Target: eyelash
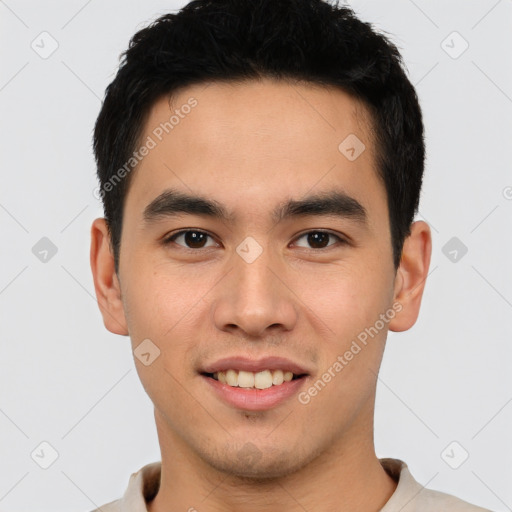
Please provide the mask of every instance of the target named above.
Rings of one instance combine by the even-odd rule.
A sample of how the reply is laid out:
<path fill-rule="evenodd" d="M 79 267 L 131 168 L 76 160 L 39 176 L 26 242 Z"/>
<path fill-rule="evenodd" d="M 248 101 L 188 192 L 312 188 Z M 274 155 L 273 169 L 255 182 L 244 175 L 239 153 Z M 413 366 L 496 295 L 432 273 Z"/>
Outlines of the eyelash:
<path fill-rule="evenodd" d="M 168 245 L 172 243 L 180 236 L 190 232 L 198 233 L 203 234 L 213 239 L 214 237 L 208 233 L 204 231 L 197 229 L 188 229 L 179 231 L 167 237 L 163 241 L 163 245 Z M 339 245 L 348 245 L 348 241 L 341 237 L 329 231 L 317 229 L 315 230 L 310 230 L 301 234 L 293 240 L 298 240 L 309 234 L 314 233 L 319 233 L 326 234 L 337 239 Z M 313 248 L 308 249 L 314 251 L 324 251 L 332 247 L 337 244 L 332 244 L 319 249 Z M 210 247 L 196 249 L 184 246 L 178 245 L 182 248 L 190 251 L 197 252 L 203 249 L 207 249 Z"/>

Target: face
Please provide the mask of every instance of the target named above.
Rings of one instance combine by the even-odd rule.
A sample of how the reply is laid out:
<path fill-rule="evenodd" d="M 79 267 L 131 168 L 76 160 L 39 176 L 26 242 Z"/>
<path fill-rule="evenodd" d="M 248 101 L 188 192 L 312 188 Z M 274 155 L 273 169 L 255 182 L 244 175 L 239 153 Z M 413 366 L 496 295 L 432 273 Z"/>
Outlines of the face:
<path fill-rule="evenodd" d="M 394 271 L 385 187 L 377 175 L 369 120 L 362 105 L 340 90 L 265 80 L 234 84 L 203 84 L 183 89 L 171 99 L 162 98 L 151 109 L 141 141 L 152 146 L 133 173 L 125 202 L 118 275 L 104 280 L 109 290 L 101 302 L 106 325 L 111 331 L 130 335 L 133 351 L 149 354 L 135 361 L 142 384 L 153 402 L 160 440 L 180 446 L 209 466 L 239 476 L 276 476 L 290 473 L 330 450 L 344 453 L 371 440 L 376 380 L 388 328 L 403 330 L 414 322 L 419 299 L 404 296 L 428 269 L 427 245 L 410 255 L 423 264 L 408 275 L 408 267 Z M 111 254 L 92 243 L 97 294 L 101 295 L 101 277 L 113 271 Z M 239 388 L 221 381 L 235 378 L 239 369 Z M 290 370 L 294 379 L 280 383 Z M 170 129 L 169 118 L 178 110 Z"/>

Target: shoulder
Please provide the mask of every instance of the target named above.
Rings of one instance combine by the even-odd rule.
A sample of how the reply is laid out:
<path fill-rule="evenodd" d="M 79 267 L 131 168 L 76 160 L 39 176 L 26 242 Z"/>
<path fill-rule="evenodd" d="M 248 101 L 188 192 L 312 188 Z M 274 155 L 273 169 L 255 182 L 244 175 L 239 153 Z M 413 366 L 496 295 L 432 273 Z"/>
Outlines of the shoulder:
<path fill-rule="evenodd" d="M 121 500 L 119 499 L 114 501 L 113 501 L 103 505 L 99 508 L 95 509 L 90 512 L 121 512 Z"/>
<path fill-rule="evenodd" d="M 136 472 L 131 474 L 126 490 L 121 498 L 110 502 L 90 512 L 146 512 L 146 501 L 153 498 L 158 490 L 160 481 L 161 467 L 161 462 L 153 462 L 144 466 Z"/>
<path fill-rule="evenodd" d="M 487 509 L 485 509 L 467 502 L 454 496 L 442 492 L 424 489 L 418 495 L 416 511 L 421 512 L 438 512 L 440 509 L 452 512 L 492 512 Z"/>
<path fill-rule="evenodd" d="M 454 496 L 438 491 L 427 489 L 416 481 L 410 471 L 406 463 L 400 460 L 388 458 L 379 460 L 385 469 L 398 483 L 395 492 L 380 512 L 439 512 L 439 510 L 453 512 L 492 512 L 487 509 L 476 506 Z"/>

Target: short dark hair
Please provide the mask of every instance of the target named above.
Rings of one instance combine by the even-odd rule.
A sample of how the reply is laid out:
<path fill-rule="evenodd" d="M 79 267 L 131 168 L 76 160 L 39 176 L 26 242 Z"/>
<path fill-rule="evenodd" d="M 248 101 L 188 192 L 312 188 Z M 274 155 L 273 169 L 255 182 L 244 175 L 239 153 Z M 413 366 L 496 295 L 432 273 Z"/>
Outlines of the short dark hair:
<path fill-rule="evenodd" d="M 359 20 L 350 8 L 322 0 L 193 0 L 177 12 L 163 15 L 133 36 L 126 51 L 120 55 L 121 64 L 115 79 L 107 87 L 103 104 L 95 125 L 93 145 L 105 215 L 111 238 L 111 245 L 118 270 L 124 201 L 132 173 L 119 173 L 139 144 L 150 109 L 157 100 L 186 86 L 215 81 L 240 81 L 264 78 L 284 79 L 337 87 L 361 101 L 370 113 L 376 148 L 376 167 L 386 189 L 395 270 L 399 265 L 404 241 L 408 234 L 418 207 L 423 174 L 425 153 L 422 116 L 415 90 L 405 73 L 401 56 L 396 46 L 366 23 Z"/>

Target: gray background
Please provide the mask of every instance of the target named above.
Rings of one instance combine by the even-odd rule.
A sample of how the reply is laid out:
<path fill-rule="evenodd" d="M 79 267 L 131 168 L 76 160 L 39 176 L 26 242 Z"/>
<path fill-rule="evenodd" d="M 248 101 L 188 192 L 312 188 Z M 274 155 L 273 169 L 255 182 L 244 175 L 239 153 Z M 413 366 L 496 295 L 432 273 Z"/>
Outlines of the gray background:
<path fill-rule="evenodd" d="M 131 473 L 160 457 L 151 404 L 138 380 L 128 339 L 105 331 L 95 299 L 89 263 L 89 231 L 92 220 L 103 212 L 92 191 L 97 186 L 91 146 L 92 129 L 107 84 L 113 79 L 119 59 L 132 34 L 157 16 L 180 7 L 185 2 L 100 0 L 34 1 L 0 0 L 0 129 L 1 159 L 0 218 L 2 235 L 0 277 L 1 346 L 0 379 L 0 511 L 86 511 L 122 496 Z M 376 415 L 376 454 L 404 459 L 419 482 L 497 511 L 512 510 L 512 386 L 511 378 L 512 249 L 511 96 L 512 1 L 351 1 L 358 15 L 388 33 L 402 51 L 412 82 L 416 85 L 425 116 L 428 161 L 419 218 L 429 221 L 433 234 L 433 256 L 420 319 L 409 332 L 390 334 L 379 382 Z M 59 456 L 46 470 L 39 466 L 51 464 L 53 449 Z M 53 44 L 59 47 L 48 56 Z"/>

